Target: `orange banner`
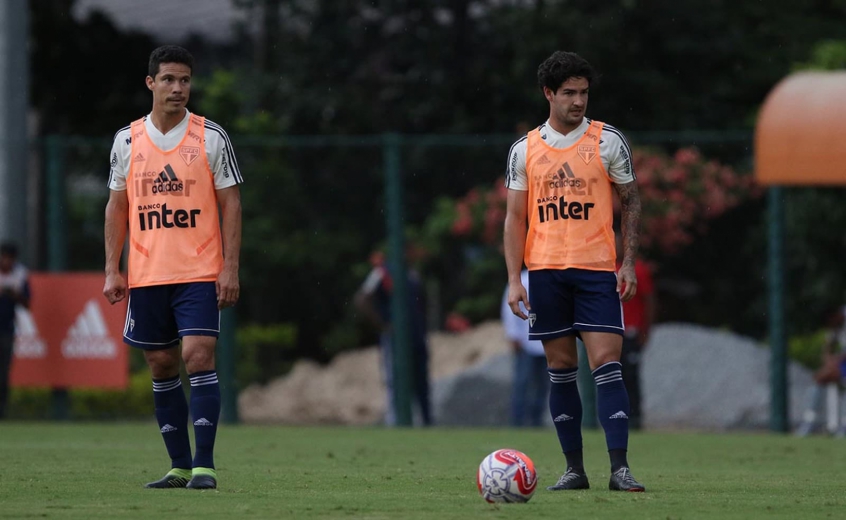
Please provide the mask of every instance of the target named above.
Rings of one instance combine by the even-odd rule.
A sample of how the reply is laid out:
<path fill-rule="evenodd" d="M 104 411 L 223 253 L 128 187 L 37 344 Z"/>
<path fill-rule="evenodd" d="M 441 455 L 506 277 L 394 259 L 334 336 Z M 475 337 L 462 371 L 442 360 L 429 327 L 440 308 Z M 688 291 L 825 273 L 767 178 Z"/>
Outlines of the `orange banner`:
<path fill-rule="evenodd" d="M 119 389 L 126 388 L 128 381 L 128 348 L 122 341 L 126 310 L 125 301 L 111 306 L 102 295 L 104 276 L 99 273 L 30 273 L 31 296 L 30 310 L 18 308 L 16 314 L 16 333 L 10 382 L 12 386 L 47 387 L 58 388 L 93 387 Z"/>

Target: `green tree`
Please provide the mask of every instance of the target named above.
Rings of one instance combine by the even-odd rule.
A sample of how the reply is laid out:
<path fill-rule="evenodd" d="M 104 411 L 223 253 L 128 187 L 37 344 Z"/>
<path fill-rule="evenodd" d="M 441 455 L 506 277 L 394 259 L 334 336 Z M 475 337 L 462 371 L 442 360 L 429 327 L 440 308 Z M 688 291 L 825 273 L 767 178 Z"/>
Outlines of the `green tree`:
<path fill-rule="evenodd" d="M 39 128 L 42 134 L 58 133 L 82 135 L 113 135 L 115 131 L 148 112 L 150 108 L 150 96 L 143 83 L 149 54 L 155 45 L 147 34 L 120 31 L 103 13 L 94 12 L 85 20 L 77 22 L 72 15 L 73 0 L 40 0 L 29 2 L 31 21 L 31 101 L 39 115 Z"/>

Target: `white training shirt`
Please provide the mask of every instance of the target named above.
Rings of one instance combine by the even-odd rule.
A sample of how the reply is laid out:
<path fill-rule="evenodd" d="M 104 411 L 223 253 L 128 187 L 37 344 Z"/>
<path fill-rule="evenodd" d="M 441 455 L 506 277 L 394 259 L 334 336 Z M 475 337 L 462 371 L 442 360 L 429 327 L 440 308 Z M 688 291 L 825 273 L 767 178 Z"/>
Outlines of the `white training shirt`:
<path fill-rule="evenodd" d="M 501 319 L 506 337 L 510 340 L 519 342 L 522 349 L 527 353 L 533 356 L 545 356 L 541 340 L 529 340 L 529 322 L 513 314 L 508 303 L 508 291 L 507 286 L 502 299 L 501 308 Z M 521 282 L 528 292 L 528 271 L 524 269 L 521 273 Z M 520 307 L 523 312 L 528 314 L 522 302 L 519 303 Z"/>
<path fill-rule="evenodd" d="M 622 133 L 611 125 L 605 124 L 600 136 L 599 151 L 603 166 L 613 182 L 617 184 L 625 184 L 636 180 L 630 146 Z M 505 184 L 507 188 L 522 191 L 528 191 L 528 181 L 526 169 L 527 136 L 523 136 L 512 145 L 508 158 Z M 591 120 L 585 117 L 579 126 L 565 135 L 553 129 L 548 120 L 539 127 L 541 137 L 546 143 L 554 148 L 567 148 L 575 144 L 588 130 Z"/>
<path fill-rule="evenodd" d="M 220 125 L 205 119 L 205 149 L 210 167 L 214 176 L 215 189 L 222 189 L 242 183 L 243 179 L 236 160 L 233 148 L 227 134 Z M 126 191 L 126 180 L 129 170 L 131 151 L 131 131 L 129 125 L 116 132 L 110 156 L 111 158 L 108 186 L 111 190 L 120 191 Z M 187 109 L 184 119 L 166 134 L 162 134 L 153 124 L 149 115 L 145 116 L 144 122 L 147 133 L 154 145 L 165 152 L 176 148 L 182 140 L 189 125 L 190 113 Z"/>

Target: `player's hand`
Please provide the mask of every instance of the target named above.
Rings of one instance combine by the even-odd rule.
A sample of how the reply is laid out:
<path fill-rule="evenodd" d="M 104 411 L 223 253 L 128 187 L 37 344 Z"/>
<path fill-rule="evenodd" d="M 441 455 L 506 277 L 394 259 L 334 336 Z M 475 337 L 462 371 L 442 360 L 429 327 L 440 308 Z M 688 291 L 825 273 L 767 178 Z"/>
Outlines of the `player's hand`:
<path fill-rule="evenodd" d="M 218 304 L 218 308 L 221 309 L 235 305 L 239 297 L 240 292 L 239 279 L 237 271 L 224 270 L 219 276 L 216 282 L 216 291 Z"/>
<path fill-rule="evenodd" d="M 618 273 L 616 290 L 620 297 L 621 301 L 625 302 L 634 297 L 637 291 L 637 280 L 634 267 L 633 265 L 624 265 L 620 269 Z"/>
<path fill-rule="evenodd" d="M 520 303 L 522 301 L 526 310 L 531 310 L 526 289 L 520 282 L 509 283 L 508 294 L 508 304 L 513 314 L 525 320 L 529 317 L 521 310 Z"/>
<path fill-rule="evenodd" d="M 110 304 L 114 304 L 123 300 L 127 294 L 127 284 L 125 279 L 121 273 L 114 273 L 112 274 L 107 274 L 103 291 L 104 296 L 106 297 Z"/>

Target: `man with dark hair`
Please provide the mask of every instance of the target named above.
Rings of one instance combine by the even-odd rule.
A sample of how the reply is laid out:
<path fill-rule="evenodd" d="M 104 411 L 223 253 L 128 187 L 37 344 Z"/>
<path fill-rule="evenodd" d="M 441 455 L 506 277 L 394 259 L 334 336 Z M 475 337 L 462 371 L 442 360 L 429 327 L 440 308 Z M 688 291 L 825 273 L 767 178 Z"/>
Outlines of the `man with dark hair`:
<path fill-rule="evenodd" d="M 587 489 L 590 485 L 584 469 L 581 432 L 582 408 L 577 385 L 577 336 L 584 342 L 597 389 L 597 411 L 604 430 L 611 463 L 610 490 L 644 491 L 644 487 L 633 478 L 627 462 L 629 402 L 621 372 L 622 335 L 624 330 L 621 302 L 633 298 L 637 287 L 635 268 L 641 207 L 629 147 L 622 133 L 608 124 L 585 118 L 590 86 L 596 75 L 589 63 L 575 53 L 557 51 L 538 68 L 538 83 L 549 105 L 549 119 L 516 142 L 509 153 L 506 180 L 508 190 L 504 245 L 508 274 L 508 302 L 514 314 L 530 321 L 529 338 L 543 341 L 551 384 L 549 407 L 568 468 L 551 490 Z M 617 275 L 613 218 L 613 190 L 620 199 L 624 254 Z M 524 262 L 529 272 L 528 293 L 519 276 Z M 519 309 L 522 302 L 528 313 Z"/>
<path fill-rule="evenodd" d="M 396 345 L 391 315 L 391 301 L 393 297 L 394 279 L 381 252 L 374 252 L 371 256 L 372 269 L 354 296 L 354 304 L 364 317 L 380 332 L 379 343 L 382 359 L 382 368 L 386 391 L 386 403 L 385 424 L 389 426 L 397 426 L 397 403 L 395 402 L 393 369 Z M 410 347 L 412 375 L 412 401 L 418 405 L 423 426 L 431 426 L 433 422 L 431 408 L 429 377 L 428 346 L 428 338 L 425 307 L 425 290 L 419 275 L 415 269 L 408 269 L 406 274 L 407 288 L 407 306 L 411 343 Z"/>
<path fill-rule="evenodd" d="M 5 417 L 8 398 L 9 378 L 13 353 L 15 326 L 15 309 L 17 305 L 28 307 L 30 298 L 30 288 L 26 268 L 18 262 L 18 251 L 16 246 L 9 242 L 5 242 L 0 245 L 0 420 Z"/>
<path fill-rule="evenodd" d="M 162 479 L 147 484 L 147 488 L 217 488 L 213 452 L 220 409 L 220 391 L 215 365 L 215 348 L 220 326 L 220 309 L 234 305 L 239 297 L 239 260 L 241 236 L 241 208 L 239 188 L 242 179 L 229 138 L 222 127 L 185 109 L 189 99 L 194 59 L 184 48 L 168 45 L 152 51 L 146 85 L 153 95 L 152 113 L 117 131 L 111 154 L 110 195 L 106 210 L 105 235 L 106 252 L 104 296 L 113 304 L 129 296 L 124 342 L 142 350 L 152 375 L 156 418 L 173 467 Z M 120 259 L 129 225 L 128 283 L 120 271 Z M 180 377 L 180 361 L 184 361 L 191 388 L 190 405 L 186 400 Z M 187 427 L 189 411 L 193 420 L 196 448 L 193 460 Z"/>

